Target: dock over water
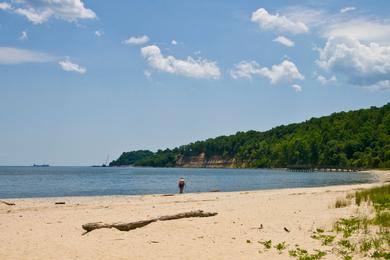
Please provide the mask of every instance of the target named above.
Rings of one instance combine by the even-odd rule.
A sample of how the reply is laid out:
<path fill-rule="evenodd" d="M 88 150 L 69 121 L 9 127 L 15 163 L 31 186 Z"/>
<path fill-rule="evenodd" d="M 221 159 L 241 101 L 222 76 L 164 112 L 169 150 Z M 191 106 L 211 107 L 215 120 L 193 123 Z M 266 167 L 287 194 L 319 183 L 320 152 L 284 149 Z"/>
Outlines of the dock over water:
<path fill-rule="evenodd" d="M 286 167 L 287 171 L 298 172 L 357 172 L 362 170 L 361 168 L 355 167 L 350 167 L 330 166 L 321 166 L 301 165 L 291 165 Z"/>

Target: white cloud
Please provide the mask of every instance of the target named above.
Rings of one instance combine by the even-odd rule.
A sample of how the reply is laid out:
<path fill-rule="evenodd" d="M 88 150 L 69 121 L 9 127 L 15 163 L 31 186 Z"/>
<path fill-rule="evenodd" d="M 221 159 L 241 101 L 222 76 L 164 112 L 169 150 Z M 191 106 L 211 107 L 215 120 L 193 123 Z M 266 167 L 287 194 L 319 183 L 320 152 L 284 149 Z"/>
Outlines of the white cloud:
<path fill-rule="evenodd" d="M 176 74 L 196 78 L 215 79 L 219 79 L 221 75 L 220 69 L 215 62 L 212 62 L 205 59 L 198 59 L 196 60 L 191 57 L 189 57 L 185 60 L 176 59 L 174 56 L 163 56 L 158 46 L 154 45 L 150 45 L 142 48 L 141 53 L 148 62 L 150 66 L 156 69 L 173 74 Z"/>
<path fill-rule="evenodd" d="M 285 16 L 280 16 L 279 14 L 273 15 L 269 14 L 264 8 L 260 8 L 252 13 L 251 21 L 257 23 L 262 29 L 267 30 L 273 30 L 286 31 L 294 34 L 307 33 L 309 30 L 305 23 L 298 20 L 294 21 Z"/>
<path fill-rule="evenodd" d="M 296 44 L 293 41 L 286 37 L 282 36 L 279 36 L 272 41 L 277 42 L 288 47 L 292 47 Z"/>
<path fill-rule="evenodd" d="M 390 80 L 383 80 L 385 81 L 380 81 L 378 82 L 374 85 L 369 86 L 370 89 L 375 90 L 390 90 Z"/>
<path fill-rule="evenodd" d="M 59 62 L 59 64 L 64 71 L 73 72 L 81 74 L 85 74 L 87 70 L 86 69 L 85 67 L 81 67 L 80 65 L 73 63 L 67 58 L 68 59 Z"/>
<path fill-rule="evenodd" d="M 19 40 L 23 41 L 28 39 L 28 36 L 27 31 L 22 31 L 20 36 L 19 39 Z"/>
<path fill-rule="evenodd" d="M 240 63 L 236 64 L 234 69 L 230 71 L 230 74 L 233 79 L 237 79 L 242 78 L 252 79 L 252 75 L 261 74 L 260 71 L 260 66 L 257 62 L 253 61 L 241 61 Z"/>
<path fill-rule="evenodd" d="M 284 81 L 290 82 L 294 80 L 303 80 L 304 76 L 300 73 L 298 69 L 294 63 L 288 60 L 284 60 L 281 64 L 273 65 L 270 69 L 266 67 L 261 67 L 257 62 L 253 61 L 247 62 L 248 61 L 243 61 L 235 65 L 235 67 L 230 73 L 233 79 L 243 78 L 247 78 L 251 79 L 253 75 L 258 75 L 269 79 L 271 84 L 275 84 Z"/>
<path fill-rule="evenodd" d="M 39 52 L 23 49 L 8 47 L 0 47 L 0 64 L 11 64 L 32 63 L 41 63 L 53 61 L 53 57 L 48 54 L 41 52 Z"/>
<path fill-rule="evenodd" d="M 356 10 L 356 7 L 352 6 L 347 6 L 349 7 L 345 7 L 341 9 L 340 8 L 340 13 L 344 13 Z"/>
<path fill-rule="evenodd" d="M 172 40 L 171 43 L 173 45 L 177 45 L 179 43 L 175 40 Z"/>
<path fill-rule="evenodd" d="M 292 87 L 293 88 L 295 92 L 302 92 L 302 87 L 301 86 L 297 84 L 293 84 Z"/>
<path fill-rule="evenodd" d="M 346 37 L 330 37 L 323 49 L 319 49 L 319 59 L 317 60 L 317 64 L 324 69 L 331 72 L 336 75 L 338 79 L 343 79 L 352 84 L 365 86 L 378 84 L 380 82 L 390 80 L 390 46 L 382 46 L 376 43 L 363 44 L 359 40 Z"/>
<path fill-rule="evenodd" d="M 148 36 L 144 35 L 143 36 L 135 37 L 133 36 L 126 40 L 122 42 L 125 44 L 134 45 L 141 45 L 146 44 L 150 40 Z"/>
<path fill-rule="evenodd" d="M 365 19 L 353 19 L 353 20 L 333 22 L 328 25 L 323 29 L 323 36 L 327 38 L 334 37 L 347 37 L 359 40 L 365 42 L 375 42 L 383 44 L 390 44 L 390 23 L 381 22 L 373 20 L 373 21 Z"/>
<path fill-rule="evenodd" d="M 97 30 L 93 33 L 98 37 L 99 37 L 103 36 L 104 32 L 100 30 Z"/>
<path fill-rule="evenodd" d="M 96 18 L 96 14 L 90 9 L 86 8 L 81 0 L 21 0 L 17 1 L 13 1 L 14 6 L 8 5 L 6 9 L 12 10 L 14 13 L 25 16 L 28 20 L 35 24 L 41 24 L 46 22 L 52 17 L 70 22 L 75 22 L 79 19 L 92 19 Z"/>
<path fill-rule="evenodd" d="M 0 10 L 8 10 L 12 8 L 12 7 L 9 3 L 5 2 L 0 2 Z"/>
<path fill-rule="evenodd" d="M 325 11 L 317 8 L 317 9 L 299 6 L 289 6 L 281 10 L 282 13 L 291 20 L 296 21 L 300 21 L 306 25 L 308 27 L 316 27 L 329 23 L 329 20 L 333 19 L 333 15 L 325 12 Z"/>
<path fill-rule="evenodd" d="M 323 85 L 325 85 L 329 83 L 336 82 L 337 80 L 337 78 L 333 75 L 332 77 L 328 78 L 326 78 L 326 77 L 322 75 L 318 75 L 317 77 L 317 81 L 318 81 Z"/>
<path fill-rule="evenodd" d="M 384 44 L 390 44 L 390 23 L 388 19 L 381 20 L 379 16 L 362 16 L 359 14 L 355 14 L 347 16 L 341 13 L 330 13 L 324 10 L 295 6 L 280 10 L 284 15 L 292 19 L 301 21 L 311 28 L 313 28 L 313 32 L 318 32 L 318 35 L 326 39 L 330 37 L 339 37 L 339 36 L 357 39 L 366 43 L 373 42 Z"/>

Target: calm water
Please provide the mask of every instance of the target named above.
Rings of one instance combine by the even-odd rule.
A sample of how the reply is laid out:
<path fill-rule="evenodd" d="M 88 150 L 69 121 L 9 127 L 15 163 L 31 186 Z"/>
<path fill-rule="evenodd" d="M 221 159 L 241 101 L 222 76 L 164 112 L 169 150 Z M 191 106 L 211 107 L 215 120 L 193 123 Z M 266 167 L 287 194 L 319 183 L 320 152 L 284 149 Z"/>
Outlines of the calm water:
<path fill-rule="evenodd" d="M 161 168 L 104 168 L 82 167 L 0 167 L 0 198 L 52 197 L 65 196 L 123 195 L 148 194 L 164 194 L 177 192 L 177 181 L 182 176 L 186 178 L 187 187 L 186 192 L 203 192 L 212 190 L 231 191 L 254 190 L 282 188 L 326 186 L 331 185 L 371 182 L 375 180 L 371 175 L 359 173 L 315 173 L 289 172 L 278 170 L 229 169 L 195 169 Z"/>

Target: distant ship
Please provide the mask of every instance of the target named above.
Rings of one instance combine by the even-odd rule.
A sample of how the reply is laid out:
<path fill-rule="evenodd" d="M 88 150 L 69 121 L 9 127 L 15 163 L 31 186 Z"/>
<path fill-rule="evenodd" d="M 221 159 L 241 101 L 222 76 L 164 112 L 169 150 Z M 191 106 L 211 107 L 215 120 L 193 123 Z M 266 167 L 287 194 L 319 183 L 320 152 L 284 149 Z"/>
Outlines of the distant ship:
<path fill-rule="evenodd" d="M 33 167 L 48 167 L 51 165 L 47 164 L 33 164 Z"/>
<path fill-rule="evenodd" d="M 107 157 L 105 163 L 104 163 L 101 165 L 92 165 L 92 167 L 109 167 L 109 162 L 108 164 L 110 156 L 111 155 L 107 155 Z"/>

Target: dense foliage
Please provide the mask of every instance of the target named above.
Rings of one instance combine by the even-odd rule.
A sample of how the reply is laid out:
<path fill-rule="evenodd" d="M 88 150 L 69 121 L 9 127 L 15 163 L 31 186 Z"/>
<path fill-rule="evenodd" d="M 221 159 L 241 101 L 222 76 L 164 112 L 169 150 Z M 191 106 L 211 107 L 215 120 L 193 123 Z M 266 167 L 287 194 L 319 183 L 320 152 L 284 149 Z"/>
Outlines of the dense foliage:
<path fill-rule="evenodd" d="M 129 165 L 133 165 L 135 162 L 147 157 L 149 157 L 153 155 L 153 152 L 146 150 L 141 150 L 137 151 L 125 152 L 116 160 L 111 162 L 110 165 L 111 166 Z"/>
<path fill-rule="evenodd" d="M 250 167 L 254 168 L 269 167 L 306 166 L 316 167 L 320 166 L 333 167 L 384 168 L 390 168 L 390 103 L 380 108 L 374 107 L 355 111 L 335 113 L 329 116 L 314 118 L 301 123 L 280 126 L 264 132 L 253 131 L 239 132 L 230 136 L 222 136 L 192 143 L 174 149 L 160 150 L 155 153 L 148 151 L 139 151 L 124 153 L 118 159 L 109 165 L 128 165 L 162 167 L 169 167 L 176 166 L 178 158 L 187 158 L 205 153 L 206 159 L 218 157 L 224 160 L 234 160 L 235 167 Z"/>

